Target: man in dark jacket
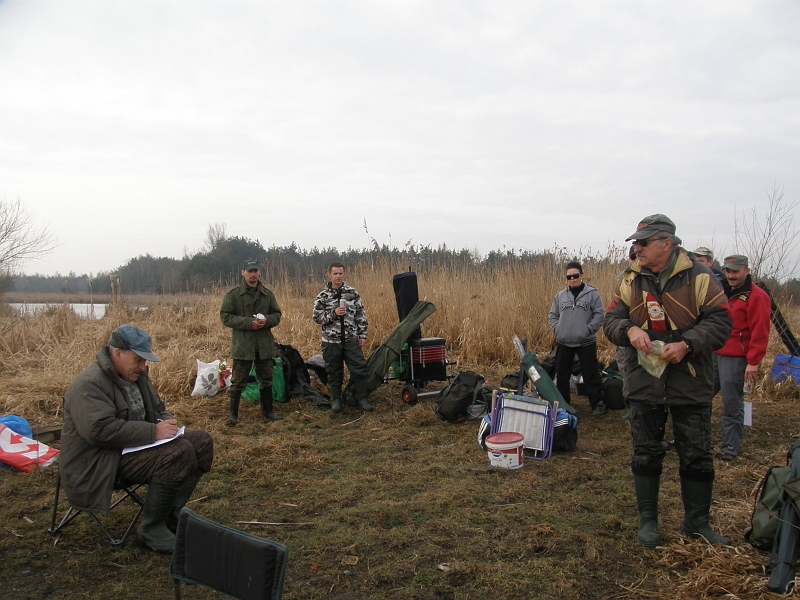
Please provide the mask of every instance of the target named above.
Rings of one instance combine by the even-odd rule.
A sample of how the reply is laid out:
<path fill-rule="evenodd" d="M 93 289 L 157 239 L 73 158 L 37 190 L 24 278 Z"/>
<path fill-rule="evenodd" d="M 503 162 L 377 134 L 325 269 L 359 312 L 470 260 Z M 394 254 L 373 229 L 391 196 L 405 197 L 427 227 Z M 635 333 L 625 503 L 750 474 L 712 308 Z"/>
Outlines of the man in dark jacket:
<path fill-rule="evenodd" d="M 229 394 L 230 400 L 228 425 L 233 426 L 238 422 L 238 411 L 242 392 L 246 387 L 251 367 L 255 366 L 256 377 L 258 381 L 261 412 L 263 417 L 272 421 L 283 419 L 273 412 L 272 371 L 275 354 L 273 334 L 271 330 L 280 323 L 281 312 L 274 294 L 259 281 L 260 268 L 256 260 L 247 260 L 242 270 L 243 281 L 240 285 L 231 289 L 224 297 L 220 311 L 220 317 L 223 325 L 232 329 L 231 340 L 232 376 Z"/>
<path fill-rule="evenodd" d="M 179 511 L 189 499 L 202 474 L 210 470 L 213 459 L 213 440 L 206 432 L 188 431 L 176 438 L 179 428 L 150 383 L 146 361 L 159 361 L 153 352 L 151 338 L 139 328 L 124 324 L 112 333 L 107 345 L 97 351 L 96 360 L 77 377 L 65 395 L 59 469 L 70 505 L 79 510 L 108 515 L 115 480 L 128 484 L 142 483 L 148 485 L 142 521 L 137 533 L 140 539 L 152 549 L 163 552 L 172 552 Z M 162 439 L 171 442 L 123 454 L 123 449 L 153 444 Z"/>
<path fill-rule="evenodd" d="M 679 473 L 685 514 L 681 529 L 687 535 L 715 544 L 729 544 L 730 540 L 713 532 L 708 524 L 714 477 L 713 458 L 711 452 L 711 406 L 713 379 L 712 353 L 724 345 L 731 330 L 731 321 L 724 307 L 726 298 L 714 275 L 705 267 L 691 260 L 675 235 L 675 224 L 661 213 L 646 217 L 628 239 L 636 240 L 637 262 L 627 269 L 616 286 L 613 300 L 606 313 L 604 327 L 605 336 L 625 352 L 624 373 L 625 394 L 631 406 L 630 419 L 633 442 L 632 468 L 640 518 L 637 540 L 646 548 L 658 546 L 658 495 L 665 449 L 662 444 L 667 413 L 671 412 L 676 451 L 680 462 Z M 659 377 L 650 374 L 641 363 L 660 351 L 660 361 L 655 366 L 665 368 Z"/>
<path fill-rule="evenodd" d="M 769 341 L 771 301 L 767 293 L 752 283 L 748 258 L 742 254 L 725 257 L 723 267 L 731 289 L 728 305 L 733 323 L 733 329 L 725 345 L 716 352 L 723 407 L 722 420 L 722 460 L 731 461 L 736 459 L 742 443 L 744 416 L 744 385 L 754 386 L 759 366 L 765 355 Z"/>
<path fill-rule="evenodd" d="M 597 289 L 583 281 L 582 265 L 576 261 L 569 261 L 566 266 L 567 287 L 555 295 L 548 317 L 551 328 L 556 336 L 556 382 L 559 391 L 566 401 L 570 403 L 570 382 L 574 358 L 577 353 L 593 416 L 600 417 L 605 413 L 606 409 L 603 399 L 602 380 L 597 360 L 596 332 L 602 327 L 604 311 L 602 300 Z"/>

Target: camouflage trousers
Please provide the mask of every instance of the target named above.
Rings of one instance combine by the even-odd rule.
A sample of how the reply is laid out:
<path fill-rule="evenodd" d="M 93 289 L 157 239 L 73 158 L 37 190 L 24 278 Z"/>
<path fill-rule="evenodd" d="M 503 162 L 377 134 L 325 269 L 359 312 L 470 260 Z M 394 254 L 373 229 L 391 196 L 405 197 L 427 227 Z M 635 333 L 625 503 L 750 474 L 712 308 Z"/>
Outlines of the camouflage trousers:
<path fill-rule="evenodd" d="M 674 405 L 654 404 L 630 401 L 631 413 L 630 420 L 633 450 L 631 465 L 634 474 L 649 477 L 660 476 L 666 450 L 663 444 L 667 415 L 671 413 L 676 452 L 679 458 L 681 474 L 693 475 L 713 473 L 713 458 L 711 450 L 711 404 Z"/>
<path fill-rule="evenodd" d="M 244 390 L 247 384 L 251 367 L 255 366 L 255 372 L 258 383 L 259 389 L 272 386 L 273 377 L 273 359 L 260 359 L 257 354 L 255 361 L 233 359 L 231 384 L 230 391 L 240 391 Z"/>
<path fill-rule="evenodd" d="M 148 483 L 153 476 L 163 481 L 172 482 L 182 481 L 197 470 L 204 474 L 210 471 L 213 460 L 213 440 L 209 434 L 203 431 L 193 430 L 185 432 L 183 436 L 164 444 L 122 456 L 117 475 L 124 483 Z"/>

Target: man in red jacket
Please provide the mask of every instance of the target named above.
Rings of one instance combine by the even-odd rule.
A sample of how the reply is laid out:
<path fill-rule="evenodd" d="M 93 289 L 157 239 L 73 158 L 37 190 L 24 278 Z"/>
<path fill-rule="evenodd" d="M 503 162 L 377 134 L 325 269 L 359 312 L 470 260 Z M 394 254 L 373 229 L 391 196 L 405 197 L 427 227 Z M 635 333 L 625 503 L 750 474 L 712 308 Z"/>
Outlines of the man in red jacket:
<path fill-rule="evenodd" d="M 754 385 L 759 365 L 765 356 L 769 338 L 771 302 L 768 295 L 760 288 L 752 284 L 748 258 L 739 254 L 724 258 L 723 269 L 731 288 L 727 305 L 733 322 L 733 329 L 725 345 L 717 353 L 723 405 L 722 424 L 722 460 L 731 461 L 736 459 L 742 442 L 744 418 L 744 401 L 743 392 L 745 384 Z"/>

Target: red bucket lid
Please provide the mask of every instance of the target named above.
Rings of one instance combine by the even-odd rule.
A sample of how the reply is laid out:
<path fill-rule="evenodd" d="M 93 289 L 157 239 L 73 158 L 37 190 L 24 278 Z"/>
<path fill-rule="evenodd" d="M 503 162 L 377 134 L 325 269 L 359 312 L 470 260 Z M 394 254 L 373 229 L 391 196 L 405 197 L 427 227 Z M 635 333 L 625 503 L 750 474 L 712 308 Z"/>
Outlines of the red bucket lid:
<path fill-rule="evenodd" d="M 512 444 L 521 442 L 525 439 L 522 434 L 514 432 L 501 432 L 490 435 L 486 438 L 486 442 L 494 444 Z"/>

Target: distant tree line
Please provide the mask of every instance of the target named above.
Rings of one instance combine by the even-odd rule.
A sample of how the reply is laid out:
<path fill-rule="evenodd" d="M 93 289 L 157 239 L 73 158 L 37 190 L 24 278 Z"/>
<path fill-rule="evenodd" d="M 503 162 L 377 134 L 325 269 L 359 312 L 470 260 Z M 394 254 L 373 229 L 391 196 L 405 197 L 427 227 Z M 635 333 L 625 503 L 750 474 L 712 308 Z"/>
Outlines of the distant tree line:
<path fill-rule="evenodd" d="M 576 257 L 587 267 L 616 264 L 621 268 L 625 261 L 625 249 L 611 247 L 603 254 L 574 257 L 558 247 L 545 251 L 509 250 L 492 250 L 483 258 L 474 251 L 449 249 L 445 244 L 437 247 L 406 244 L 403 248 L 381 245 L 371 238 L 371 247 L 361 249 L 313 248 L 305 251 L 293 243 L 288 246 L 275 246 L 265 249 L 258 240 L 226 235 L 225 226 L 217 224 L 209 227 L 203 249 L 191 255 L 185 254 L 182 258 L 154 257 L 149 254 L 137 256 L 115 270 L 95 274 L 17 275 L 11 281 L 7 291 L 31 293 L 94 294 L 142 294 L 205 293 L 238 283 L 244 260 L 255 259 L 261 263 L 265 278 L 268 282 L 287 281 L 300 285 L 308 284 L 315 288 L 322 282 L 328 265 L 333 261 L 343 261 L 346 265 L 369 264 L 385 261 L 422 273 L 429 268 L 447 268 L 457 272 L 483 271 L 488 272 L 497 269 L 547 262 L 561 264 Z M 772 292 L 795 304 L 800 303 L 800 280 L 793 278 L 782 284 L 768 280 Z"/>

